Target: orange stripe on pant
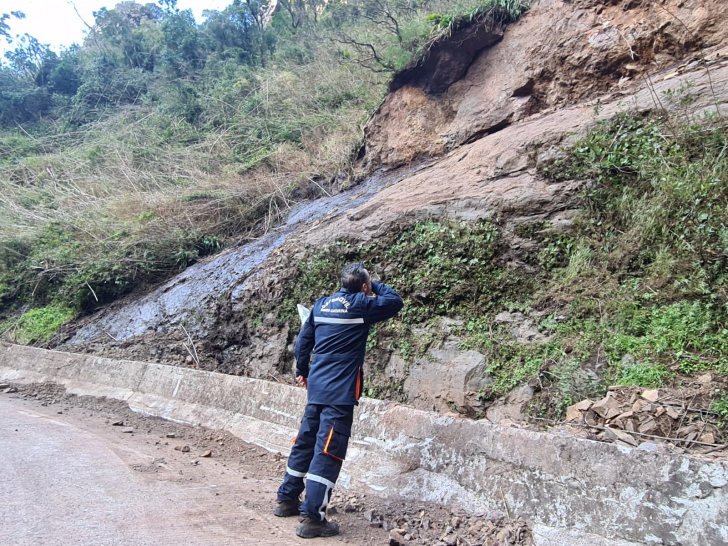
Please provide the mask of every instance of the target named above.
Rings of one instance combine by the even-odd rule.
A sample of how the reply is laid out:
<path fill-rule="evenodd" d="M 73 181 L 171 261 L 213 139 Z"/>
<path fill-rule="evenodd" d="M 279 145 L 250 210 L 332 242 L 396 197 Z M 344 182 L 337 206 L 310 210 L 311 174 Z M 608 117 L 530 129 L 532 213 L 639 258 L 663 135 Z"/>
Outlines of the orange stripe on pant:
<path fill-rule="evenodd" d="M 323 452 L 327 455 L 328 455 L 338 460 L 342 461 L 344 460 L 334 455 L 328 451 L 329 446 L 334 432 L 334 427 L 332 426 L 325 446 Z"/>
<path fill-rule="evenodd" d="M 356 388 L 356 392 L 355 397 L 357 401 L 360 397 L 361 389 L 361 367 L 359 367 L 357 374 Z"/>

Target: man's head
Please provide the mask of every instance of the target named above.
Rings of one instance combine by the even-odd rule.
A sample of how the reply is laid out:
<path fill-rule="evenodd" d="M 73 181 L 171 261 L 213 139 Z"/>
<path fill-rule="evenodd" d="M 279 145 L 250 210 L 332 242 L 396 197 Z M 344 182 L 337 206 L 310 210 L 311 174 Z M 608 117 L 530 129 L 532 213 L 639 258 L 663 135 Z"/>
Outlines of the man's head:
<path fill-rule="evenodd" d="M 341 273 L 341 285 L 348 290 L 353 293 L 363 292 L 367 294 L 372 294 L 372 288 L 370 276 L 362 263 L 353 263 L 344 267 Z"/>

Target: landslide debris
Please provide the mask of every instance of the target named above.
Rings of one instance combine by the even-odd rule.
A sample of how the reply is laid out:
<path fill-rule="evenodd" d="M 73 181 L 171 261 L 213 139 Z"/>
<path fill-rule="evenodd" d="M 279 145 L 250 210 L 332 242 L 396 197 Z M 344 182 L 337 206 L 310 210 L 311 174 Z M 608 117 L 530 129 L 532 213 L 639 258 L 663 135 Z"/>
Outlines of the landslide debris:
<path fill-rule="evenodd" d="M 390 170 L 375 191 L 362 196 L 354 188 L 347 206 L 306 209 L 294 229 L 270 233 L 264 259 L 253 264 L 244 250 L 196 267 L 142 300 L 108 314 L 84 331 L 84 343 L 65 346 L 100 354 L 192 366 L 188 338 L 178 326 L 182 316 L 199 353 L 202 369 L 290 381 L 292 343 L 296 332 L 295 303 L 310 302 L 336 284 L 337 269 L 346 261 L 365 259 L 379 280 L 399 284 L 412 312 L 373 333 L 368 353 L 366 395 L 401 400 L 420 408 L 500 421 L 522 421 L 529 415 L 560 421 L 567 407 L 582 399 L 600 400 L 611 385 L 680 389 L 705 372 L 713 375 L 712 389 L 721 389 L 726 372 L 725 249 L 725 105 L 728 100 L 728 62 L 722 40 L 726 6 L 709 1 L 680 3 L 541 2 L 504 34 L 502 41 L 478 54 L 464 76 L 443 94 L 430 96 L 415 85 L 404 85 L 389 96 L 370 124 L 364 163 L 393 165 L 446 150 L 430 131 L 460 132 L 452 150 L 427 163 Z M 578 79 L 547 79 L 554 88 L 539 87 L 541 80 L 517 81 L 518 61 L 526 59 L 531 69 L 549 67 L 565 78 L 572 69 Z M 507 126 L 502 124 L 519 104 L 533 104 L 540 92 L 537 113 L 523 109 Z M 641 57 L 634 60 L 626 44 L 640 45 Z M 224 278 L 228 288 L 216 289 Z"/>
<path fill-rule="evenodd" d="M 715 394 L 715 385 L 704 388 L 713 382 L 712 374 L 703 374 L 694 385 L 689 385 L 682 388 L 649 389 L 614 386 L 610 387 L 605 397 L 597 401 L 587 399 L 566 408 L 565 422 L 567 426 L 559 429 L 576 435 L 632 447 L 647 443 L 644 449 L 658 450 L 667 448 L 671 453 L 720 454 L 728 456 L 726 452 L 728 437 L 725 433 L 723 420 L 720 414 L 711 409 Z"/>

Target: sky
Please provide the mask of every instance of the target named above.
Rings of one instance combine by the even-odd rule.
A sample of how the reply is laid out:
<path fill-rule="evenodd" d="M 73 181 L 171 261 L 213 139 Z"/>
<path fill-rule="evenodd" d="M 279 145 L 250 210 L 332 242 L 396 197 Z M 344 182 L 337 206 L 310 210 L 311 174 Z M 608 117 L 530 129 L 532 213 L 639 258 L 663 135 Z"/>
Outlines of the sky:
<path fill-rule="evenodd" d="M 22 20 L 12 18 L 6 21 L 10 26 L 12 35 L 29 33 L 44 44 L 48 44 L 57 51 L 64 46 L 69 46 L 74 43 L 82 44 L 87 28 L 83 21 L 92 26 L 94 21 L 93 13 L 103 7 L 112 8 L 121 0 L 0 0 L 0 14 L 18 10 L 23 12 L 27 17 Z M 191 8 L 198 22 L 202 20 L 202 11 L 207 9 L 216 10 L 223 10 L 233 0 L 178 0 L 177 7 L 181 9 Z M 14 47 L 0 38 L 0 54 Z M 138 3 L 147 3 L 155 0 L 138 0 Z M 74 3 L 78 14 L 74 10 Z"/>

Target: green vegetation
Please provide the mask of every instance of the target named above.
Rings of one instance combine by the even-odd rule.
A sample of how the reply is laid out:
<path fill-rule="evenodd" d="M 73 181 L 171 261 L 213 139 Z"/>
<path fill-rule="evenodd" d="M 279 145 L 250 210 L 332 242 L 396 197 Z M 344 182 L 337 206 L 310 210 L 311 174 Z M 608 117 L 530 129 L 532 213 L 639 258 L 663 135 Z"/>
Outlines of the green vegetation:
<path fill-rule="evenodd" d="M 581 200 L 585 209 L 576 220 L 570 243 L 562 252 L 546 252 L 547 256 L 556 255 L 556 268 L 545 289 L 534 296 L 532 307 L 563 315 L 563 319 L 542 322 L 543 330 L 554 338 L 576 362 L 588 366 L 600 361 L 599 382 L 658 388 L 679 380 L 680 375 L 709 371 L 722 375 L 728 374 L 728 299 L 725 288 L 728 258 L 725 233 L 728 225 L 728 144 L 724 130 L 710 118 L 700 120 L 653 117 L 649 118 L 622 115 L 603 123 L 558 160 L 542 169 L 545 175 L 556 178 L 581 178 L 589 181 Z M 555 398 L 558 383 L 546 371 L 541 379 L 552 385 Z M 683 104 L 687 99 L 682 91 L 676 94 Z"/>
<path fill-rule="evenodd" d="M 189 10 L 178 10 L 174 0 L 165 0 L 156 5 L 127 1 L 97 11 L 94 25 L 83 45 L 55 52 L 43 44 L 41 36 L 17 38 L 0 67 L 0 191 L 0 317 L 10 317 L 29 307 L 56 305 L 82 313 L 170 275 L 229 244 L 254 238 L 279 220 L 296 200 L 315 198 L 333 184 L 344 184 L 363 173 L 354 172 L 353 159 L 361 143 L 364 122 L 381 101 L 391 74 L 422 54 L 424 44 L 445 35 L 426 18 L 433 13 L 448 13 L 474 24 L 489 20 L 510 20 L 526 8 L 514 0 L 434 0 L 421 4 L 390 0 L 358 0 L 351 2 L 280 1 L 267 24 L 263 16 L 269 5 L 263 0 L 235 0 L 222 11 L 207 11 L 203 22 L 196 22 Z M 9 38 L 14 19 L 24 17 L 20 12 L 0 16 L 0 37 Z M 361 51 L 372 53 L 379 62 L 369 63 Z"/>
<path fill-rule="evenodd" d="M 718 399 L 713 401 L 711 405 L 711 410 L 719 415 L 719 420 L 718 424 L 719 428 L 724 428 L 728 422 L 728 394 L 722 391 L 720 391 L 715 394 L 719 394 Z"/>
<path fill-rule="evenodd" d="M 490 372 L 497 378 L 494 392 L 506 392 L 539 369 L 537 355 L 550 354 L 552 348 L 537 347 L 534 355 L 515 345 L 501 343 L 490 335 L 483 316 L 493 317 L 500 309 L 520 309 L 535 288 L 522 270 L 506 267 L 496 260 L 502 245 L 500 230 L 496 223 L 485 220 L 473 223 L 430 220 L 416 223 L 398 233 L 391 234 L 389 240 L 357 246 L 340 241 L 299 264 L 295 283 L 286 291 L 287 295 L 280 305 L 279 320 L 288 321 L 297 302 L 312 302 L 328 293 L 339 283 L 338 276 L 344 264 L 354 261 L 364 261 L 382 281 L 395 286 L 405 301 L 405 308 L 396 318 L 372 331 L 367 349 L 371 352 L 382 343 L 397 351 L 402 358 L 409 361 L 416 355 L 423 356 L 429 346 L 440 337 L 438 324 L 442 317 L 460 317 L 468 323 L 462 332 L 464 349 L 470 347 L 490 351 L 494 357 Z M 511 363 L 523 364 L 523 371 L 514 373 Z M 425 334 L 415 334 L 417 327 L 427 329 Z"/>
<path fill-rule="evenodd" d="M 74 317 L 75 313 L 72 309 L 55 306 L 49 306 L 47 307 L 32 309 L 25 313 L 18 319 L 12 320 L 3 324 L 4 329 L 11 340 L 17 343 L 30 345 L 36 343 L 49 341 L 61 325 Z"/>

